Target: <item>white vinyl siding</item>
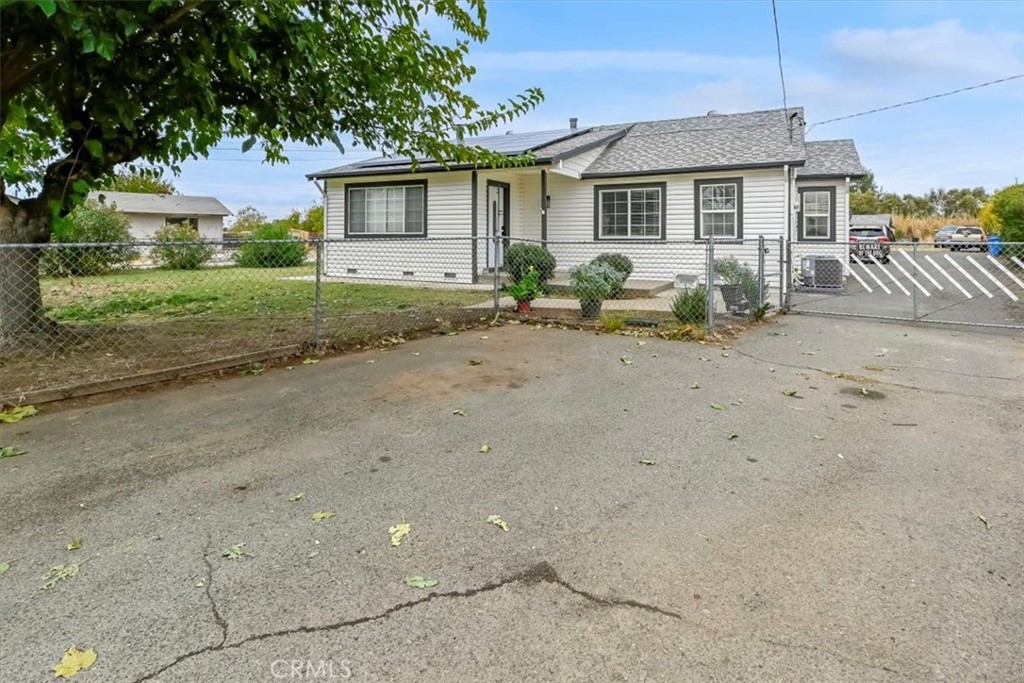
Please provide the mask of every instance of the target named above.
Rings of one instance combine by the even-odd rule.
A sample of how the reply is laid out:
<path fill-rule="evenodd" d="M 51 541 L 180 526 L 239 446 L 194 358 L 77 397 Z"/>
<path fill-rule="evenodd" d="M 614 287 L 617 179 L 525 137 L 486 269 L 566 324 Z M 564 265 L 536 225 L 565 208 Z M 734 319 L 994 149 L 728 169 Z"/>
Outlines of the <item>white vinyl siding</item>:
<path fill-rule="evenodd" d="M 825 240 L 829 239 L 831 232 L 832 209 L 830 191 L 807 191 L 802 194 L 802 214 L 803 222 L 802 227 L 804 239 L 820 239 Z"/>

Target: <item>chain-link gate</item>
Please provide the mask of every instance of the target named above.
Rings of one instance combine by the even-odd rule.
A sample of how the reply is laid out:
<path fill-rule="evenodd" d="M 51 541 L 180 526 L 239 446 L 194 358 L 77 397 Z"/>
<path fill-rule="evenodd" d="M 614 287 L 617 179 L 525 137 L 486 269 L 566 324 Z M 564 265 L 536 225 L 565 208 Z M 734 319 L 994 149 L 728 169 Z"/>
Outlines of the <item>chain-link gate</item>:
<path fill-rule="evenodd" d="M 1024 243 L 1007 243 L 994 240 L 984 242 L 941 244 L 926 242 L 887 242 L 869 241 L 842 243 L 789 242 L 789 266 L 788 308 L 794 312 L 905 321 L 1021 329 L 1024 325 Z"/>

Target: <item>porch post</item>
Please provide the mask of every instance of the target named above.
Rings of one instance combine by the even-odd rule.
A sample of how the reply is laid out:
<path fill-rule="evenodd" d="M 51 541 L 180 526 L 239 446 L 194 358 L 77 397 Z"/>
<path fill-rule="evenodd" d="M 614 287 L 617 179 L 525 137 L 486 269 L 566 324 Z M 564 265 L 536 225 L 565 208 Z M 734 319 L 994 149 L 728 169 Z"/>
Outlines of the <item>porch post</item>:
<path fill-rule="evenodd" d="M 540 184 L 541 183 L 540 191 L 541 195 L 540 199 L 541 215 L 541 241 L 546 246 L 548 235 L 548 202 L 547 171 L 541 168 Z"/>

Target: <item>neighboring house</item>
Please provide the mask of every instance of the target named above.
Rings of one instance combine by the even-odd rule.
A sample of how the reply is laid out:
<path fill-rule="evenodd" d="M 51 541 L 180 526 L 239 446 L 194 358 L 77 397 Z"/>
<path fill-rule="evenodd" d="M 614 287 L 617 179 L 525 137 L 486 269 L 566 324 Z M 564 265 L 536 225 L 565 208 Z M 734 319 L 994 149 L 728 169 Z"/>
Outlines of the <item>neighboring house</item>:
<path fill-rule="evenodd" d="M 511 155 L 531 152 L 536 160 L 528 167 L 493 169 L 454 164 L 447 168 L 425 159 L 413 173 L 407 160 L 387 159 L 366 160 L 308 175 L 321 182 L 326 196 L 325 237 L 342 242 L 327 245 L 325 273 L 350 277 L 471 283 L 502 262 L 502 248 L 491 240 L 450 239 L 500 235 L 507 240 L 534 240 L 548 244 L 562 271 L 607 250 L 634 257 L 636 278 L 669 278 L 682 271 L 663 245 L 672 241 L 704 242 L 710 234 L 723 241 L 764 237 L 813 242 L 847 241 L 849 181 L 865 174 L 852 140 L 805 142 L 801 109 L 779 110 L 578 128 L 572 118 L 569 129 L 468 139 L 464 142 Z"/>
<path fill-rule="evenodd" d="M 131 223 L 131 236 L 137 240 L 153 239 L 156 231 L 170 225 L 184 224 L 192 227 L 198 236 L 207 239 L 220 240 L 223 236 L 223 218 L 232 214 L 220 201 L 213 197 L 135 193 L 98 190 L 90 193 L 89 198 L 103 204 L 115 206 L 119 211 L 127 215 Z"/>

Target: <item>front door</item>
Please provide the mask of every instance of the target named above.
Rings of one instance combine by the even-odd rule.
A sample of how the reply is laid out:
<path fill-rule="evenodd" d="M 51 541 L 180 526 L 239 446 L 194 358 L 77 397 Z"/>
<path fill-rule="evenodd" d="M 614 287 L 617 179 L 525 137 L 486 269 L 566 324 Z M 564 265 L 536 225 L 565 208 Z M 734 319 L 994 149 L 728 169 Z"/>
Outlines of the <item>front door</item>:
<path fill-rule="evenodd" d="M 507 220 L 508 208 L 508 186 L 491 181 L 487 188 L 487 264 L 489 269 L 500 268 L 504 265 L 503 256 L 503 247 L 509 236 Z M 501 238 L 495 241 L 495 236 Z"/>

